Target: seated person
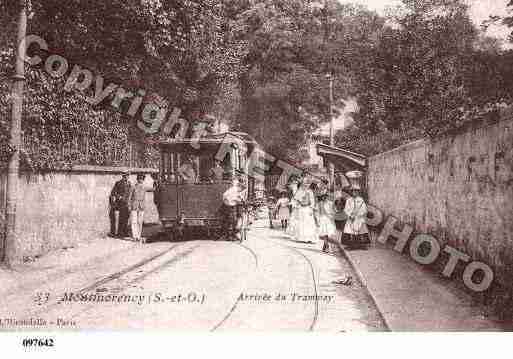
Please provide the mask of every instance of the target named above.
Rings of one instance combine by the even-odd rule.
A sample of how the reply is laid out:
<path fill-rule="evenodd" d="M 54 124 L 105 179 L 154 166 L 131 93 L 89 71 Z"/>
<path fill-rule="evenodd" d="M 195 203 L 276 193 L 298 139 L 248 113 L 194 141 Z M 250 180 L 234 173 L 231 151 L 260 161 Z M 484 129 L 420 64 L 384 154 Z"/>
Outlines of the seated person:
<path fill-rule="evenodd" d="M 196 183 L 197 177 L 194 163 L 191 157 L 187 156 L 186 156 L 178 170 L 178 174 L 181 179 L 184 183 Z"/>
<path fill-rule="evenodd" d="M 221 181 L 223 178 L 224 170 L 221 166 L 221 164 L 220 162 L 216 160 L 213 168 L 211 168 L 210 172 L 210 176 L 209 176 L 212 181 L 215 182 Z"/>

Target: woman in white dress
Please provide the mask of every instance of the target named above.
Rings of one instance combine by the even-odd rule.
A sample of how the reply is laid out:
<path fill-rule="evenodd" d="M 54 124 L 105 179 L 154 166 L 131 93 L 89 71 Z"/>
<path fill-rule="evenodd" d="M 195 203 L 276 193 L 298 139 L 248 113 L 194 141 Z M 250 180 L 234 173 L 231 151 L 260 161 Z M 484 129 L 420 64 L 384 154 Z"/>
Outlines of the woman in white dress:
<path fill-rule="evenodd" d="M 329 248 L 329 243 L 328 241 L 330 237 L 334 237 L 336 234 L 336 227 L 334 218 L 336 211 L 335 204 L 329 197 L 328 193 L 323 193 L 319 198 L 317 206 L 318 210 L 319 232 L 319 237 L 323 242 L 322 252 L 327 252 Z"/>
<path fill-rule="evenodd" d="M 282 229 L 286 230 L 288 225 L 288 223 L 290 216 L 290 201 L 288 197 L 287 196 L 286 192 L 282 192 L 281 197 L 277 202 L 276 205 L 278 219 L 281 221 Z"/>
<path fill-rule="evenodd" d="M 292 195 L 292 197 L 290 201 L 290 207 L 291 211 L 289 219 L 289 221 L 287 229 L 287 233 L 292 236 L 295 237 L 297 224 L 299 220 L 298 215 L 298 210 L 299 206 L 298 202 L 294 199 L 294 196 L 298 189 L 298 179 L 294 179 L 290 181 L 289 188 Z"/>
<path fill-rule="evenodd" d="M 297 221 L 295 231 L 295 236 L 297 240 L 308 243 L 315 243 L 318 241 L 317 226 L 314 216 L 314 212 L 316 207 L 315 197 L 312 191 L 304 187 L 302 181 L 298 179 L 298 188 L 293 197 L 297 207 Z"/>

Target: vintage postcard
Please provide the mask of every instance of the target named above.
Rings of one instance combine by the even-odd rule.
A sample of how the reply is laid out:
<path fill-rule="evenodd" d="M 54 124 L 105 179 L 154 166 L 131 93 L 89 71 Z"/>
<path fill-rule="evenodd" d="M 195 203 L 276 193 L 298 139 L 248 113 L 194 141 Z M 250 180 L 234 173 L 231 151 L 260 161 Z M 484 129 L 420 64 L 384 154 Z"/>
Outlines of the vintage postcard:
<path fill-rule="evenodd" d="M 151 331 L 206 333 L 309 333 L 338 334 L 361 332 L 505 332 L 513 329 L 513 36 L 513 2 L 506 0 L 353 0 L 74 0 L 1 0 L 0 5 L 0 295 L 0 332 L 20 334 L 23 348 L 55 347 L 53 334 L 105 330 L 120 332 Z"/>

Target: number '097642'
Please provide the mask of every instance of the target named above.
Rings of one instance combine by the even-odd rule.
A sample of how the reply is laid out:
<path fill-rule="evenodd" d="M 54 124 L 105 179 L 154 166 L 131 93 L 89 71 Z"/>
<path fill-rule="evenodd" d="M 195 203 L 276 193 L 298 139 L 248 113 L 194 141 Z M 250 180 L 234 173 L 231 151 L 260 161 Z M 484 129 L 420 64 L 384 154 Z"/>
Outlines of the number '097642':
<path fill-rule="evenodd" d="M 22 341 L 22 346 L 25 347 L 35 347 L 39 348 L 46 347 L 54 347 L 54 339 L 52 338 L 24 338 Z"/>

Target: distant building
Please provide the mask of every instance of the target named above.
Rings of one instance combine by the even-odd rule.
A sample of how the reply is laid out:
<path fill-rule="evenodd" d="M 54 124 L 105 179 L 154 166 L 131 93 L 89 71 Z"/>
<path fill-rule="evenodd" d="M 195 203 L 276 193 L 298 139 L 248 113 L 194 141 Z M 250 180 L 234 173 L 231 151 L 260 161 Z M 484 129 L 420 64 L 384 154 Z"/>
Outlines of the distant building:
<path fill-rule="evenodd" d="M 315 168 L 323 168 L 323 161 L 322 157 L 318 155 L 316 147 L 318 143 L 323 143 L 325 140 L 324 136 L 312 135 L 307 139 L 307 142 L 304 147 L 304 148 L 308 154 L 308 158 L 302 163 L 303 166 L 314 169 Z"/>

